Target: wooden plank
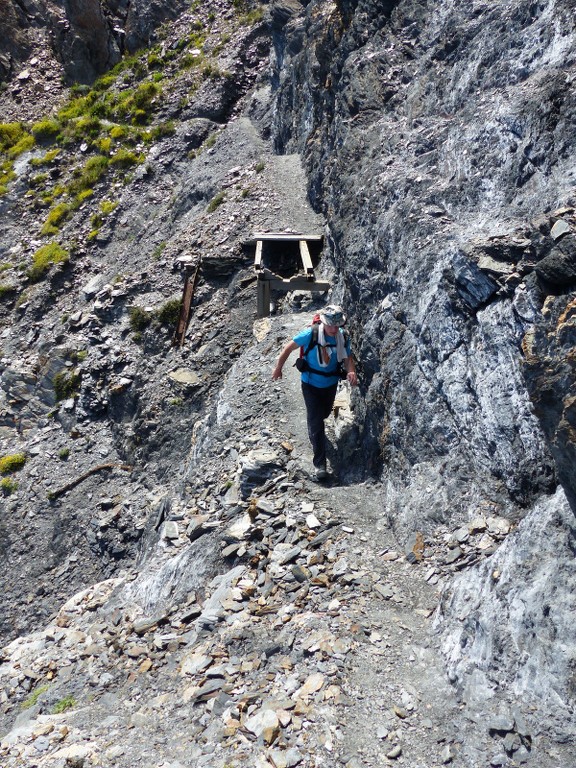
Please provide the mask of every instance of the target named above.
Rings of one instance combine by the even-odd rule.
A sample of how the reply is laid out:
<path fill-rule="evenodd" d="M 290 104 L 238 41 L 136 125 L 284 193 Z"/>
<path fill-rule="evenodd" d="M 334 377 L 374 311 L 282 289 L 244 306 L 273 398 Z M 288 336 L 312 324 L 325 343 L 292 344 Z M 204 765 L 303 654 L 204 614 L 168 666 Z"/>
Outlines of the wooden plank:
<path fill-rule="evenodd" d="M 183 291 L 182 302 L 179 318 L 172 342 L 173 345 L 182 347 L 184 343 L 186 331 L 188 326 L 191 312 L 191 306 L 198 278 L 200 265 L 200 260 L 194 268 L 187 266 Z"/>
<path fill-rule="evenodd" d="M 308 246 L 305 240 L 300 240 L 299 243 L 300 253 L 304 269 L 307 275 L 314 276 L 314 270 Z"/>
<path fill-rule="evenodd" d="M 296 233 L 286 233 L 278 232 L 280 233 L 266 232 L 255 232 L 252 237 L 252 241 L 291 241 L 296 242 L 302 240 L 310 242 L 321 242 L 324 235 Z"/>

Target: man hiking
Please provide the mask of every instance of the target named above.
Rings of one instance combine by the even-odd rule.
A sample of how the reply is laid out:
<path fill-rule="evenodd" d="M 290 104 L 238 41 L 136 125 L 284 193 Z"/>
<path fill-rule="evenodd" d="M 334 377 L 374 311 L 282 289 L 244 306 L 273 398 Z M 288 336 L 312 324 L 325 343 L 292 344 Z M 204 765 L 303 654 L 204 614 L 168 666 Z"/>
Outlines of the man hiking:
<path fill-rule="evenodd" d="M 299 332 L 282 350 L 272 374 L 272 380 L 279 380 L 282 376 L 282 370 L 290 354 L 301 347 L 301 356 L 295 365 L 301 372 L 301 386 L 306 407 L 308 432 L 313 452 L 313 462 L 316 478 L 320 480 L 327 478 L 325 425 L 324 421 L 331 413 L 336 394 L 338 383 L 341 378 L 346 378 L 352 386 L 357 386 L 357 378 L 348 336 L 343 330 L 346 318 L 341 307 L 334 305 L 330 305 L 320 312 L 319 321 Z"/>

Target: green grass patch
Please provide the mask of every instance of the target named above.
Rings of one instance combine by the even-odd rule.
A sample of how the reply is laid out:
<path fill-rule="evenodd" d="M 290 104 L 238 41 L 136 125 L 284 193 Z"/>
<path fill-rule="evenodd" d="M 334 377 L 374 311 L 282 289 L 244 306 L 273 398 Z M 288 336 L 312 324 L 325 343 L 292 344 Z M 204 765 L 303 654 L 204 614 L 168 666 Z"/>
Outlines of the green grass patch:
<path fill-rule="evenodd" d="M 80 170 L 76 172 L 76 177 L 72 179 L 69 188 L 70 193 L 75 194 L 79 194 L 82 190 L 93 188 L 100 179 L 104 176 L 108 169 L 110 163 L 110 159 L 103 155 L 96 155 L 87 159 L 84 166 Z"/>
<path fill-rule="evenodd" d="M 24 702 L 22 703 L 21 707 L 24 711 L 36 705 L 40 696 L 49 690 L 50 685 L 46 684 L 36 688 Z"/>
<path fill-rule="evenodd" d="M 69 261 L 69 252 L 54 241 L 41 247 L 34 253 L 32 264 L 27 273 L 29 278 L 32 282 L 36 282 L 40 280 L 51 267 L 53 265 Z"/>
<path fill-rule="evenodd" d="M 61 148 L 54 148 L 54 149 L 47 151 L 45 155 L 41 158 L 33 158 L 29 161 L 31 166 L 38 167 L 47 165 L 51 165 L 61 152 Z"/>
<path fill-rule="evenodd" d="M 48 235 L 57 233 L 61 225 L 70 215 L 73 209 L 70 204 L 62 202 L 56 205 L 49 213 L 44 224 L 41 229 L 41 235 Z"/>
<path fill-rule="evenodd" d="M 225 202 L 225 194 L 221 191 L 212 198 L 208 204 L 207 209 L 208 213 L 212 213 L 221 205 Z"/>
<path fill-rule="evenodd" d="M 13 285 L 4 283 L 0 283 L 0 300 L 8 299 L 13 296 L 17 292 L 17 288 Z"/>
<path fill-rule="evenodd" d="M 76 706 L 77 703 L 73 696 L 67 696 L 62 699 L 55 704 L 51 710 L 52 714 L 60 714 Z"/>
<path fill-rule="evenodd" d="M 139 154 L 133 151 L 121 148 L 110 158 L 110 164 L 118 168 L 128 168 L 143 162 L 145 158 L 143 154 Z"/>
<path fill-rule="evenodd" d="M 9 475 L 22 469 L 26 462 L 26 455 L 23 453 L 18 453 L 14 454 L 8 454 L 0 458 L 0 475 Z"/>
<path fill-rule="evenodd" d="M 34 147 L 36 142 L 34 137 L 30 134 L 25 134 L 18 142 L 9 149 L 8 149 L 7 153 L 11 158 L 15 158 L 25 152 L 30 150 Z"/>
<path fill-rule="evenodd" d="M 25 135 L 25 128 L 23 124 L 18 122 L 13 122 L 11 123 L 0 123 L 0 151 L 6 152 L 20 141 Z"/>

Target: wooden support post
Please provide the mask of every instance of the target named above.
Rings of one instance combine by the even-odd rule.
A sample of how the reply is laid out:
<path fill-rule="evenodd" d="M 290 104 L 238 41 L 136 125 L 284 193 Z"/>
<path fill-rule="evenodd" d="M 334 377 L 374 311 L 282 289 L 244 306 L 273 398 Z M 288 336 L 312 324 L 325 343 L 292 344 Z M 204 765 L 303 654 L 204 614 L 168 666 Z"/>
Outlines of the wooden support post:
<path fill-rule="evenodd" d="M 259 318 L 264 317 L 268 317 L 270 314 L 270 281 L 265 279 L 261 279 L 257 281 L 257 314 Z"/>
<path fill-rule="evenodd" d="M 299 243 L 300 254 L 304 269 L 308 279 L 313 280 L 314 278 L 314 270 L 310 254 L 306 240 L 300 240 Z"/>
<path fill-rule="evenodd" d="M 258 271 L 262 269 L 262 258 L 263 244 L 262 240 L 258 240 L 256 243 L 255 261 L 254 264 L 256 270 Z"/>

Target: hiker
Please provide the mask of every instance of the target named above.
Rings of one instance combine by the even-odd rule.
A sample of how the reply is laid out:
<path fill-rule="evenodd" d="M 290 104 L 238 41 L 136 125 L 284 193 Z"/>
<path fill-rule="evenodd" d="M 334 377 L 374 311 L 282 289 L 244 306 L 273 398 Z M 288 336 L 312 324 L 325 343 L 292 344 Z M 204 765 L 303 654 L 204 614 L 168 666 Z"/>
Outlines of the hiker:
<path fill-rule="evenodd" d="M 341 307 L 332 305 L 320 312 L 318 320 L 314 319 L 313 324 L 299 332 L 282 350 L 272 374 L 272 380 L 279 380 L 282 376 L 282 369 L 291 353 L 301 347 L 301 357 L 296 361 L 296 366 L 301 372 L 301 386 L 306 407 L 308 432 L 313 451 L 313 462 L 316 479 L 324 479 L 328 476 L 326 460 L 326 445 L 324 421 L 331 413 L 337 390 L 339 380 L 345 378 L 355 387 L 357 383 L 354 360 L 351 354 L 348 336 L 343 330 L 346 318 Z"/>

